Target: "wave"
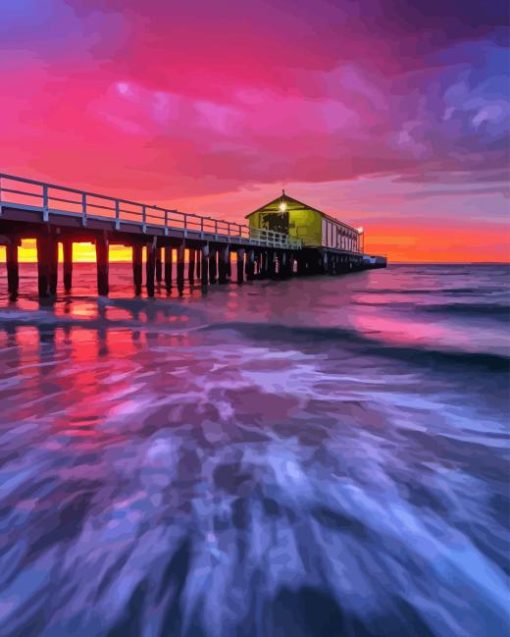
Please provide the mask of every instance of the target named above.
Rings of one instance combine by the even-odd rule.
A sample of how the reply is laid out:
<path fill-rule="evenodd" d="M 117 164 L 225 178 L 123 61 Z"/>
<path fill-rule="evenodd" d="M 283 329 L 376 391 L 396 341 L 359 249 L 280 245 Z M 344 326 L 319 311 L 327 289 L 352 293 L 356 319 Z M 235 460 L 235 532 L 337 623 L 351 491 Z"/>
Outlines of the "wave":
<path fill-rule="evenodd" d="M 102 313 L 99 306 L 97 315 L 85 318 L 68 315 L 58 315 L 46 310 L 0 310 L 0 328 L 9 331 L 25 326 L 35 327 L 42 332 L 63 328 L 77 327 L 94 330 L 115 329 L 137 330 L 145 332 L 167 334 L 190 332 L 215 332 L 234 331 L 249 340 L 258 343 L 275 343 L 290 344 L 317 354 L 321 345 L 337 345 L 355 356 L 376 356 L 402 360 L 406 363 L 431 366 L 448 364 L 452 365 L 477 367 L 486 370 L 507 372 L 510 368 L 510 352 L 485 352 L 464 350 L 446 346 L 441 347 L 393 342 L 386 340 L 378 333 L 364 333 L 349 327 L 292 326 L 279 323 L 240 321 L 207 322 L 203 312 L 194 308 L 155 302 L 114 300 L 116 301 L 103 301 L 99 304 L 121 307 L 129 313 L 128 317 L 109 317 Z M 429 306 L 428 312 L 449 312 L 448 305 Z M 175 315 L 186 316 L 186 321 L 174 323 L 170 318 Z M 475 304 L 475 309 L 480 315 L 485 304 Z M 497 306 L 502 311 L 508 316 L 508 308 Z M 469 308 L 461 307 L 458 312 L 470 312 Z M 156 315 L 162 315 L 164 319 L 158 320 Z M 450 306 L 457 307 L 457 303 Z"/>
<path fill-rule="evenodd" d="M 387 288 L 365 289 L 361 288 L 353 291 L 357 293 L 368 294 L 374 294 L 378 295 L 383 294 L 414 295 L 440 294 L 449 295 L 472 295 L 483 296 L 487 294 L 492 294 L 496 293 L 501 294 L 502 290 L 501 287 L 492 286 L 494 287 L 465 287 L 443 288 Z"/>
<path fill-rule="evenodd" d="M 80 327 L 86 329 L 103 329 L 108 328 L 144 330 L 150 332 L 180 332 L 196 328 L 206 323 L 203 312 L 195 308 L 184 307 L 176 303 L 140 300 L 117 300 L 90 299 L 97 303 L 97 312 L 91 316 L 63 315 L 56 314 L 50 309 L 31 310 L 11 309 L 0 309 L 0 328 L 8 330 L 26 326 L 44 330 L 63 328 Z M 125 318 L 109 316 L 106 314 L 108 307 L 128 313 Z M 168 322 L 175 318 L 180 319 L 185 318 L 186 322 Z M 163 321 L 157 320 L 159 316 L 163 316 Z"/>
<path fill-rule="evenodd" d="M 430 304 L 419 308 L 423 311 L 433 313 L 440 313 L 461 315 L 480 316 L 487 318 L 497 318 L 510 319 L 510 308 L 507 304 L 487 303 L 459 303 Z"/>
<path fill-rule="evenodd" d="M 432 366 L 446 364 L 477 367 L 496 372 L 510 372 L 510 355 L 468 351 L 449 348 L 435 348 L 401 345 L 364 335 L 354 329 L 334 327 L 289 326 L 277 323 L 265 323 L 233 321 L 210 324 L 198 329 L 209 331 L 234 331 L 258 343 L 275 341 L 309 346 L 316 352 L 317 344 L 336 343 L 358 355 L 372 355 L 395 358 L 406 362 Z"/>

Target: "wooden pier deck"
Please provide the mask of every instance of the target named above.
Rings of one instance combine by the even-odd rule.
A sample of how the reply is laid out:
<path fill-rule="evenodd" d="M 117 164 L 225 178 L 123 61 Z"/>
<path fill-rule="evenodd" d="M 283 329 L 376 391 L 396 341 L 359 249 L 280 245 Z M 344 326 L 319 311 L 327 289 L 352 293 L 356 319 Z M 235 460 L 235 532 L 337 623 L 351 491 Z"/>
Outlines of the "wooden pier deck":
<path fill-rule="evenodd" d="M 35 238 L 37 247 L 38 277 L 38 293 L 41 298 L 56 296 L 58 283 L 58 243 L 63 244 L 63 282 L 66 293 L 72 289 L 72 242 L 90 242 L 95 244 L 97 267 L 97 290 L 99 295 L 108 295 L 109 245 L 115 244 L 132 247 L 133 282 L 136 293 L 141 293 L 143 282 L 143 248 L 146 248 L 145 269 L 145 284 L 148 296 L 154 296 L 155 282 L 163 282 L 169 290 L 173 283 L 173 269 L 175 265 L 177 286 L 182 293 L 186 277 L 190 282 L 199 281 L 205 291 L 210 284 L 230 282 L 232 269 L 231 254 L 236 253 L 236 283 L 263 278 L 281 278 L 321 273 L 336 274 L 364 268 L 362 254 L 336 250 L 304 247 L 300 241 L 276 231 L 252 228 L 247 225 L 196 214 L 183 212 L 6 174 L 0 172 L 0 242 L 6 246 L 8 290 L 11 298 L 16 298 L 19 290 L 18 248 L 22 239 Z M 186 264 L 185 251 L 189 254 Z"/>

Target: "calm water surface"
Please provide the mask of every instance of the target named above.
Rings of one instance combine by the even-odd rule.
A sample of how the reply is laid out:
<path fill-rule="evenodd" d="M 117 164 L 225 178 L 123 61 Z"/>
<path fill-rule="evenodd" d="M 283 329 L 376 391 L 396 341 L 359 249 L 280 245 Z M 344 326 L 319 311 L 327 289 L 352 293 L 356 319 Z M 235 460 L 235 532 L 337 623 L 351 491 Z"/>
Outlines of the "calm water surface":
<path fill-rule="evenodd" d="M 183 299 L 161 291 L 155 300 L 133 297 L 129 266 L 113 264 L 111 298 L 94 298 L 94 265 L 76 265 L 73 295 L 61 295 L 53 306 L 40 306 L 35 295 L 35 266 L 22 265 L 21 297 L 15 304 L 6 300 L 4 265 L 0 273 L 0 629 L 1 637 L 127 637 L 392 636 L 498 637 L 506 634 L 509 566 L 508 417 L 510 270 L 501 266 L 402 266 L 351 275 L 214 287 L 204 299 L 198 290 L 186 290 Z"/>

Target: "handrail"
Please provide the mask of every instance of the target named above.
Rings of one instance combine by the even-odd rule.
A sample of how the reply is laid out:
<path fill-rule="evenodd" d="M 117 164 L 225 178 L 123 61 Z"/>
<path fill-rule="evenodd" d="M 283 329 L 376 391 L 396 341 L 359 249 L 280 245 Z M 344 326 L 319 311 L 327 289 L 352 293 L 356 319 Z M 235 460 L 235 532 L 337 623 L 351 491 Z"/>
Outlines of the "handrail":
<path fill-rule="evenodd" d="M 0 207 L 7 204 L 42 211 L 46 221 L 50 212 L 74 216 L 79 215 L 85 227 L 89 218 L 109 219 L 119 230 L 121 222 L 140 225 L 145 233 L 148 226 L 165 229 L 165 234 L 170 230 L 182 230 L 186 236 L 193 232 L 200 235 L 209 234 L 221 239 L 242 239 L 260 246 L 298 249 L 302 248 L 302 242 L 283 233 L 270 230 L 252 228 L 246 225 L 193 213 L 188 213 L 101 194 L 16 176 L 6 173 L 0 173 Z M 22 202 L 28 199 L 29 203 Z"/>

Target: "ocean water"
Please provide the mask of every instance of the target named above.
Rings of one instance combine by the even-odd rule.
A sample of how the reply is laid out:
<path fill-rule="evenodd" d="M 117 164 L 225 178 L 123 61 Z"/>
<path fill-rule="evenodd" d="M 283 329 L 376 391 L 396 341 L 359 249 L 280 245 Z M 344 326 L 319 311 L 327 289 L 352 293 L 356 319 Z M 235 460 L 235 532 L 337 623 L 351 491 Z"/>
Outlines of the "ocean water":
<path fill-rule="evenodd" d="M 214 286 L 204 298 L 198 289 L 186 289 L 182 297 L 159 290 L 156 299 L 134 298 L 128 265 L 112 264 L 110 299 L 95 298 L 94 265 L 75 265 L 73 295 L 60 295 L 54 305 L 40 305 L 35 294 L 35 266 L 22 265 L 21 296 L 14 304 L 6 299 L 4 265 L 0 272 L 0 636 L 23 637 L 316 637 L 400 636 L 497 637 L 508 634 L 509 516 L 508 464 L 510 271 L 506 266 L 403 266 L 349 275 Z"/>

